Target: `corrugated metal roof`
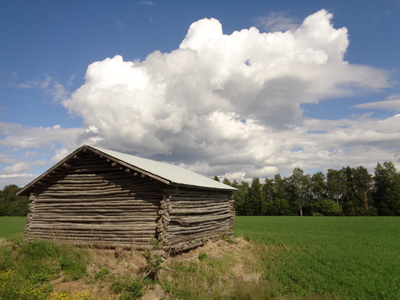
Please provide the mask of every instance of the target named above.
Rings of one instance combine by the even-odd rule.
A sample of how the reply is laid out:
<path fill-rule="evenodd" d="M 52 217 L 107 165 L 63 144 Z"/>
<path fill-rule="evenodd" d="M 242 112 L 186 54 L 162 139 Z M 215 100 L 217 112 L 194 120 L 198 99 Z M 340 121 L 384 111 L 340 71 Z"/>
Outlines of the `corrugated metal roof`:
<path fill-rule="evenodd" d="M 181 167 L 165 163 L 147 159 L 123 153 L 98 147 L 88 146 L 88 148 L 92 148 L 97 150 L 117 159 L 135 167 L 162 178 L 174 184 L 216 189 L 231 190 L 237 190 L 234 188 L 214 180 Z"/>

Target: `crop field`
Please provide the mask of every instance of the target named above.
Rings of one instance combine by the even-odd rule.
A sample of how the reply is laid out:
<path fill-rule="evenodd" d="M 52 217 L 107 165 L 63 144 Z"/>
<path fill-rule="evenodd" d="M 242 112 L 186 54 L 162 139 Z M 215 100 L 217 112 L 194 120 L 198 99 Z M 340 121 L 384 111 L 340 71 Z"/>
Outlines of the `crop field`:
<path fill-rule="evenodd" d="M 25 227 L 26 221 L 26 217 L 0 217 L 0 238 L 7 239 L 9 239 L 23 233 Z"/>
<path fill-rule="evenodd" d="M 311 293 L 330 296 L 345 299 L 400 299 L 400 218 L 392 217 L 235 217 L 235 235 L 245 237 L 261 243 L 263 261 L 266 267 L 264 276 L 277 282 L 280 293 L 301 296 Z"/>
<path fill-rule="evenodd" d="M 400 218 L 392 217 L 236 217 L 235 224 L 235 236 L 241 236 L 259 243 L 258 250 L 263 268 L 262 276 L 275 285 L 279 295 L 290 295 L 289 299 L 314 295 L 324 295 L 338 299 L 400 299 Z M 0 238 L 10 239 L 23 232 L 25 224 L 25 217 L 0 217 Z"/>

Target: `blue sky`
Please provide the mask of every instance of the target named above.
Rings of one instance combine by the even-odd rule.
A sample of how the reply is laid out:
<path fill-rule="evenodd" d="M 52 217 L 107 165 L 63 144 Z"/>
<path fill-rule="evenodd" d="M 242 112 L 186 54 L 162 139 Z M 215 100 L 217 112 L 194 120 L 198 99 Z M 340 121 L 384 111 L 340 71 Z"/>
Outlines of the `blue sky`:
<path fill-rule="evenodd" d="M 92 144 L 180 165 L 207 176 L 217 175 L 239 180 L 270 177 L 277 173 L 288 174 L 296 166 L 309 172 L 352 166 L 364 165 L 372 172 L 376 163 L 391 160 L 399 169 L 400 95 L 399 87 L 400 77 L 400 0 L 366 1 L 77 1 L 7 1 L 2 2 L 0 16 L 0 188 L 8 184 L 24 185 L 82 144 Z"/>

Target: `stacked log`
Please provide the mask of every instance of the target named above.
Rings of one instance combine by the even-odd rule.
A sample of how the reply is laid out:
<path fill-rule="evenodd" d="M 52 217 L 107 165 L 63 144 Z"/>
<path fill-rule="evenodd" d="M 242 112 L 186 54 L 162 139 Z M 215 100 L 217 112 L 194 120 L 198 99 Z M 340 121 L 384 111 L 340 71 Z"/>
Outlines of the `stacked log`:
<path fill-rule="evenodd" d="M 233 226 L 232 219 L 234 216 L 233 205 L 230 194 L 225 191 L 221 191 L 200 189 L 168 189 L 169 197 L 168 226 L 163 233 L 163 249 L 176 252 L 182 251 L 205 244 L 207 241 L 221 238 L 224 235 L 231 234 Z"/>
<path fill-rule="evenodd" d="M 35 205 L 36 195 L 33 193 L 31 193 L 29 197 L 29 206 L 28 204 L 29 211 L 27 215 L 26 221 L 25 232 L 30 232 L 30 226 L 32 222 L 32 218 L 34 213 L 35 213 Z"/>
<path fill-rule="evenodd" d="M 170 216 L 169 214 L 171 210 L 170 199 L 170 195 L 165 191 L 164 190 L 163 199 L 160 203 L 160 209 L 158 213 L 160 217 L 158 221 L 157 230 L 158 236 L 157 234 L 158 239 L 161 244 L 162 247 L 167 247 L 168 233 L 168 228 L 170 220 Z"/>
<path fill-rule="evenodd" d="M 89 151 L 85 153 L 81 153 L 54 171 L 36 185 L 34 190 L 31 194 L 30 212 L 27 219 L 26 233 L 33 233 L 37 238 L 67 240 L 77 244 L 110 247 L 118 247 L 144 249 L 149 248 L 148 240 L 157 235 L 157 226 L 159 219 L 160 202 L 163 198 L 163 187 L 159 182 L 99 156 Z"/>
<path fill-rule="evenodd" d="M 234 196 L 230 195 L 229 202 L 229 210 L 230 214 L 229 225 L 230 229 L 229 230 L 229 235 L 233 235 L 233 230 L 235 217 L 234 202 L 233 197 Z"/>
<path fill-rule="evenodd" d="M 29 210 L 25 232 L 42 239 L 53 239 L 70 242 L 74 244 L 101 247 L 147 249 L 152 248 L 148 241 L 155 236 L 160 242 L 163 250 L 171 252 L 179 252 L 205 244 L 208 240 L 214 240 L 233 233 L 234 215 L 233 202 L 230 191 L 213 189 L 176 186 L 171 188 L 169 180 L 151 178 L 152 174 L 132 168 L 125 162 L 104 157 L 100 152 L 82 150 L 64 162 L 59 164 L 31 187 Z"/>

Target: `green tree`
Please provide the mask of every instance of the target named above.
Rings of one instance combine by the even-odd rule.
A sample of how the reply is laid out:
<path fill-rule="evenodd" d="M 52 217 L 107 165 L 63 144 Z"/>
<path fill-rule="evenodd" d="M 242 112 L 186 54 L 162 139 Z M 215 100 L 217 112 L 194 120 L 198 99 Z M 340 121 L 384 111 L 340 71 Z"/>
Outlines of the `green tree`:
<path fill-rule="evenodd" d="M 262 215 L 262 186 L 259 179 L 260 178 L 254 177 L 251 185 L 248 191 L 246 199 L 246 214 L 254 216 L 258 215 Z"/>
<path fill-rule="evenodd" d="M 322 199 L 318 204 L 317 208 L 314 212 L 315 215 L 317 213 L 325 216 L 340 216 L 342 213 L 342 207 L 338 204 L 331 200 L 327 199 Z"/>
<path fill-rule="evenodd" d="M 273 190 L 272 195 L 274 200 L 277 199 L 287 199 L 288 195 L 287 196 L 288 183 L 286 178 L 282 178 L 280 174 L 278 174 L 274 176 L 273 181 Z"/>
<path fill-rule="evenodd" d="M 24 196 L 16 196 L 16 193 L 21 189 L 14 185 L 9 185 L 4 187 L 2 191 L 0 189 L 0 216 L 26 216 L 28 212 L 28 208 L 29 202 L 28 197 Z"/>
<path fill-rule="evenodd" d="M 342 175 L 342 170 L 340 170 L 328 169 L 326 177 L 326 192 L 327 198 L 337 203 L 338 205 L 341 204 L 341 200 L 343 196 L 345 187 L 345 183 L 344 178 Z"/>
<path fill-rule="evenodd" d="M 311 201 L 314 202 L 318 202 L 325 198 L 326 196 L 326 175 L 321 172 L 317 172 L 312 175 L 310 180 L 311 196 Z"/>
<path fill-rule="evenodd" d="M 273 180 L 272 203 L 268 208 L 268 215 L 293 215 L 293 213 L 289 201 L 289 191 L 290 191 L 288 179 L 286 178 L 282 178 L 280 174 L 274 176 Z"/>
<path fill-rule="evenodd" d="M 384 162 L 382 166 L 379 162 L 375 168 L 374 177 L 374 187 L 373 198 L 378 211 L 378 215 L 393 216 L 400 216 L 400 174 L 396 170 L 395 165 L 391 162 Z"/>
<path fill-rule="evenodd" d="M 262 205 L 261 203 L 262 209 L 262 215 L 269 215 L 270 213 L 269 214 L 270 207 L 273 203 L 274 198 L 273 197 L 274 183 L 273 179 L 266 178 L 265 181 L 265 182 L 262 186 Z"/>
<path fill-rule="evenodd" d="M 238 189 L 238 191 L 234 191 L 233 195 L 235 211 L 237 215 L 247 215 L 247 203 L 246 203 L 248 191 L 250 187 L 248 183 L 244 181 L 243 181 L 239 184 L 236 185 L 238 186 L 233 185 L 234 187 Z"/>
<path fill-rule="evenodd" d="M 295 168 L 292 174 L 289 178 L 289 185 L 290 201 L 294 210 L 298 212 L 303 217 L 303 207 L 309 202 L 310 188 L 310 176 L 304 174 L 303 170 L 299 168 Z"/>
<path fill-rule="evenodd" d="M 359 215 L 376 215 L 376 209 L 372 206 L 373 202 L 372 194 L 373 182 L 373 177 L 364 166 L 360 166 L 355 169 L 354 175 L 353 179 L 354 178 L 358 203 L 358 208 Z"/>
<path fill-rule="evenodd" d="M 268 215 L 281 216 L 286 216 L 293 215 L 293 213 L 291 207 L 291 206 L 288 200 L 284 198 L 277 198 L 279 199 L 275 199 L 273 203 L 268 207 Z"/>
<path fill-rule="evenodd" d="M 307 215 L 312 215 L 323 214 L 321 206 L 326 202 L 321 202 L 326 199 L 326 176 L 321 172 L 316 172 L 310 177 L 309 184 L 309 188 L 308 190 L 310 194 L 306 195 L 307 199 L 306 204 L 302 212 Z"/>
<path fill-rule="evenodd" d="M 345 215 L 353 216 L 370 215 L 374 215 L 376 210 L 372 207 L 370 207 L 373 201 L 371 191 L 372 193 L 372 175 L 368 173 L 367 168 L 360 166 L 356 168 L 347 167 L 342 169 L 342 174 L 344 182 L 344 191 L 343 204 L 342 208 Z"/>
<path fill-rule="evenodd" d="M 226 178 L 224 178 L 223 183 L 227 185 L 232 186 L 232 183 Z"/>

